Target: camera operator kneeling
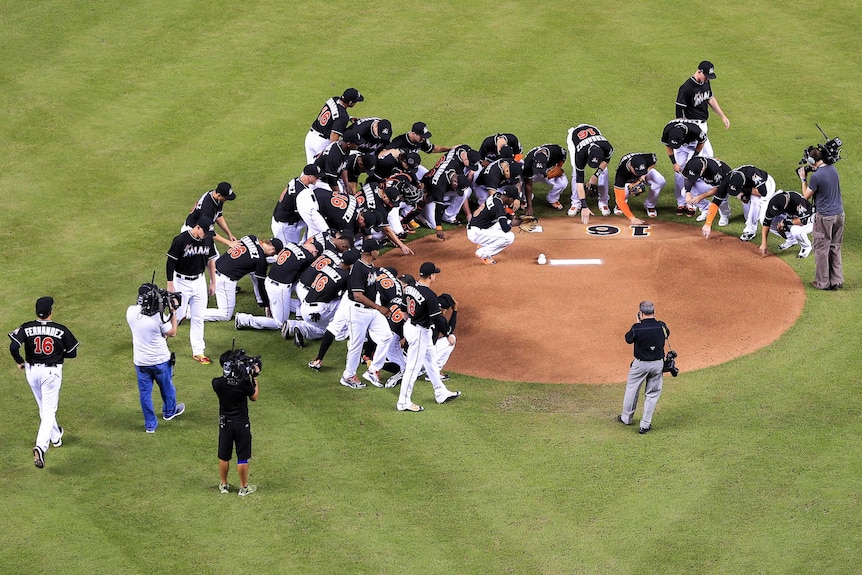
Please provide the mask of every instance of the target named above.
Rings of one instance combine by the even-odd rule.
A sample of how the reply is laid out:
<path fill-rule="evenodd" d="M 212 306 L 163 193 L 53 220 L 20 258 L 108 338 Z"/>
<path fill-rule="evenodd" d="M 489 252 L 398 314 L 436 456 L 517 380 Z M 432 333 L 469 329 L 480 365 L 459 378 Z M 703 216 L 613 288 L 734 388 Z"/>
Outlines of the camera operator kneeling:
<path fill-rule="evenodd" d="M 663 372 L 670 371 L 674 377 L 678 372 L 674 362 L 676 354 L 665 356 L 664 347 L 670 332 L 665 323 L 655 319 L 655 305 L 649 301 L 644 301 L 639 304 L 638 320 L 625 335 L 626 342 L 633 345 L 635 359 L 631 362 L 621 414 L 616 420 L 626 425 L 632 425 L 641 385 L 646 382 L 644 393 L 644 409 L 638 433 L 644 434 L 651 430 L 651 419 L 662 390 Z M 671 363 L 665 371 L 666 359 Z"/>
<path fill-rule="evenodd" d="M 256 486 L 248 484 L 248 462 L 252 454 L 252 437 L 248 412 L 248 398 L 255 402 L 258 397 L 258 388 L 257 379 L 262 367 L 260 356 L 247 356 L 242 349 L 225 351 L 219 359 L 223 370 L 223 376 L 212 380 L 212 386 L 219 399 L 219 434 L 218 451 L 220 482 L 218 490 L 222 493 L 228 493 L 230 489 L 228 482 L 229 465 L 235 445 L 237 458 L 237 470 L 240 482 L 239 496 L 246 496 L 256 491 Z"/>

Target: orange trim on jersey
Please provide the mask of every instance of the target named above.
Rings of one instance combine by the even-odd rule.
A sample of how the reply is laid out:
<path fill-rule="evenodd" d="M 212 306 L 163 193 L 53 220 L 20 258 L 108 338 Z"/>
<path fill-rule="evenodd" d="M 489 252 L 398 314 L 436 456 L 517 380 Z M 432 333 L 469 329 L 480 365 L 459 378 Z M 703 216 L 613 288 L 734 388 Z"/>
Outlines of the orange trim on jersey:
<path fill-rule="evenodd" d="M 627 203 L 626 198 L 626 192 L 624 188 L 620 188 L 615 186 L 614 189 L 615 199 L 617 207 L 630 219 L 634 217 L 634 216 Z"/>

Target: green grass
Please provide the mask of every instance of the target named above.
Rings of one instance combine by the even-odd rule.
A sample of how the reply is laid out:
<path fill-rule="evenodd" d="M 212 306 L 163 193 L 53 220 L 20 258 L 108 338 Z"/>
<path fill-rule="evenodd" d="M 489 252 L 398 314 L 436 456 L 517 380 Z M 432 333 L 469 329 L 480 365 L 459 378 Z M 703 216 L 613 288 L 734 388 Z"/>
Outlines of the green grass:
<path fill-rule="evenodd" d="M 140 4 L 107 1 L 2 3 L 0 163 L 1 237 L 8 249 L 0 291 L 0 324 L 8 331 L 31 317 L 34 299 L 49 292 L 57 299 L 56 319 L 70 326 L 81 341 L 80 357 L 67 365 L 59 416 L 68 431 L 63 448 L 49 451 L 45 471 L 35 470 L 28 454 L 37 424 L 34 401 L 22 375 L 8 359 L 2 374 L 7 413 L 0 426 L 6 497 L 1 516 L 0 573 L 36 573 L 856 573 L 860 546 L 860 284 L 860 76 L 858 7 L 849 2 L 814 2 L 801 12 L 772 1 L 581 5 L 561 2 L 327 4 L 323 3 L 156 1 Z M 567 127 L 584 121 L 599 124 L 619 151 L 661 151 L 659 131 L 672 116 L 676 89 L 704 57 L 716 63 L 715 91 L 732 124 L 727 132 L 714 122 L 710 133 L 717 155 L 732 165 L 753 163 L 771 172 L 781 188 L 796 189 L 793 170 L 803 148 L 819 139 L 814 122 L 845 142 L 845 160 L 839 164 L 848 221 L 844 251 L 847 289 L 838 294 L 809 291 L 802 318 L 769 347 L 716 367 L 669 378 L 654 420 L 656 431 L 644 437 L 611 422 L 622 400 L 622 386 L 547 386 L 453 376 L 465 399 L 414 417 L 394 411 L 395 390 L 350 391 L 336 384 L 345 347 L 334 346 L 320 375 L 305 368 L 315 349 L 297 350 L 272 333 L 236 333 L 230 324 L 206 326 L 210 354 L 237 343 L 265 358 L 260 402 L 251 407 L 255 450 L 250 472 L 260 491 L 246 500 L 217 493 L 216 400 L 208 382 L 218 369 L 191 364 L 186 328 L 171 344 L 180 357 L 175 381 L 188 412 L 148 437 L 143 431 L 124 310 L 155 269 L 162 279 L 165 251 L 194 200 L 222 179 L 232 182 L 239 196 L 225 212 L 234 233 L 267 235 L 274 199 L 304 163 L 303 137 L 324 99 L 354 85 L 367 97 L 354 112 L 389 117 L 400 132 L 417 120 L 426 121 L 439 144 L 472 143 L 495 131 L 515 132 L 527 147 L 564 140 Z M 769 293 L 748 293 L 743 282 L 737 290 L 683 303 L 708 340 L 710 319 L 725 298 L 749 298 L 753 312 Z M 782 255 L 808 285 L 815 262 Z M 255 311 L 248 288 L 239 298 L 239 311 Z M 428 405 L 432 390 L 420 383 L 414 396 Z M 581 362 L 562 344 L 557 361 Z M 584 294 L 587 305 L 601 305 L 601 294 Z M 660 205 L 669 215 L 673 196 L 665 192 Z M 480 362 L 482 342 L 460 342 L 474 350 Z M 727 233 L 741 233 L 738 214 Z"/>

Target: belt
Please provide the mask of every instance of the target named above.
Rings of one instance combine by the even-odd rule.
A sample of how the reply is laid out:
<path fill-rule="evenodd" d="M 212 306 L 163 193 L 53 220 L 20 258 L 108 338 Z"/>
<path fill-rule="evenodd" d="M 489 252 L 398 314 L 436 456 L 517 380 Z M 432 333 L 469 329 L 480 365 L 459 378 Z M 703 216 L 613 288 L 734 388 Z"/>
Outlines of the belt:
<path fill-rule="evenodd" d="M 328 137 L 315 130 L 311 129 L 308 131 L 311 133 L 313 133 L 321 138 L 326 139 L 328 139 Z"/>
<path fill-rule="evenodd" d="M 278 285 L 292 285 L 290 284 L 285 282 L 281 282 L 274 280 L 270 278 L 267 278 L 267 281 L 273 284 Z"/>
<path fill-rule="evenodd" d="M 29 365 L 32 367 L 46 367 L 50 368 L 57 367 L 63 364 L 51 363 L 50 364 L 44 363 L 30 363 Z"/>
<path fill-rule="evenodd" d="M 431 327 L 430 325 L 426 326 L 420 324 L 413 321 L 412 317 L 410 320 L 410 321 L 414 326 L 425 329 L 430 329 Z"/>
<path fill-rule="evenodd" d="M 351 306 L 352 305 L 355 307 L 362 309 L 373 309 L 369 307 L 357 302 L 351 302 Z"/>
<path fill-rule="evenodd" d="M 189 276 L 177 273 L 175 273 L 175 276 L 183 280 L 192 281 L 197 279 L 202 276 L 199 274 L 193 276 Z"/>

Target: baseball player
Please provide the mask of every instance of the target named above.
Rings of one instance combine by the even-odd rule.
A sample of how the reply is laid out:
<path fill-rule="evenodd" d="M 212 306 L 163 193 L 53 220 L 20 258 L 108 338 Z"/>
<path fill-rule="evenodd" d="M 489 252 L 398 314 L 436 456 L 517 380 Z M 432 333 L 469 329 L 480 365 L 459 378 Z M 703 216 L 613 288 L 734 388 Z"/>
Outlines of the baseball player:
<path fill-rule="evenodd" d="M 371 237 L 378 240 L 385 238 L 392 242 L 400 251 L 404 255 L 414 255 L 413 250 L 406 245 L 398 235 L 403 229 L 400 223 L 399 208 L 401 200 L 400 192 L 397 185 L 388 185 L 389 181 L 381 183 L 366 183 L 358 190 L 357 199 L 359 206 L 366 210 L 363 220 L 368 221 L 368 214 L 373 213 L 377 223 L 376 227 L 379 232 L 372 232 Z M 393 228 L 397 225 L 398 231 Z"/>
<path fill-rule="evenodd" d="M 300 176 L 291 180 L 281 194 L 273 212 L 271 227 L 273 233 L 273 237 L 278 239 L 284 244 L 289 242 L 298 243 L 302 241 L 303 233 L 307 227 L 297 208 L 297 197 L 303 190 L 316 187 L 318 180 L 322 174 L 320 168 L 315 164 L 307 164 Z"/>
<path fill-rule="evenodd" d="M 185 404 L 176 402 L 176 391 L 172 380 L 173 372 L 173 357 L 167 345 L 167 339 L 176 336 L 178 318 L 169 301 L 167 310 L 159 289 L 155 284 L 147 283 L 139 287 L 136 305 L 131 306 L 127 309 L 126 318 L 133 337 L 133 362 L 136 370 L 139 395 L 145 426 L 146 433 L 155 433 L 158 423 L 152 399 L 153 384 L 158 385 L 163 404 L 162 414 L 164 420 L 169 421 L 185 412 Z"/>
<path fill-rule="evenodd" d="M 359 250 L 348 249 L 336 259 L 332 258 L 329 263 L 322 265 L 318 261 L 308 269 L 312 279 L 302 283 L 304 296 L 300 305 L 299 319 L 286 321 L 281 335 L 286 339 L 293 339 L 295 345 L 300 348 L 304 348 L 306 340 L 323 339 L 341 306 L 342 296 L 346 287 L 350 269 L 360 257 Z M 341 340 L 347 338 L 347 324 L 345 320 L 343 333 L 333 331 L 334 335 L 341 336 Z M 343 316 L 347 319 L 346 307 Z"/>
<path fill-rule="evenodd" d="M 562 169 L 567 158 L 567 151 L 559 145 L 553 144 L 546 144 L 530 150 L 525 157 L 523 167 L 524 192 L 526 197 L 526 215 L 532 215 L 533 189 L 533 183 L 538 180 L 552 186 L 547 195 L 547 202 L 555 209 L 560 211 L 564 209 L 559 200 L 563 192 L 568 185 L 568 179 Z"/>
<path fill-rule="evenodd" d="M 361 177 L 373 174 L 376 163 L 377 156 L 372 153 L 363 153 L 358 150 L 353 150 L 349 152 L 347 160 L 346 171 L 348 186 L 348 193 L 354 195 L 358 192 L 359 180 Z"/>
<path fill-rule="evenodd" d="M 475 253 L 484 265 L 493 265 L 497 263 L 493 256 L 499 253 L 514 242 L 515 237 L 512 231 L 512 206 L 520 195 L 516 186 L 508 185 L 503 188 L 501 193 L 491 196 L 475 211 L 467 228 L 467 237 L 469 241 L 479 246 Z"/>
<path fill-rule="evenodd" d="M 234 316 L 237 282 L 246 275 L 253 274 L 255 285 L 255 291 L 259 298 L 258 304 L 262 307 L 269 308 L 269 303 L 264 283 L 267 273 L 268 265 L 267 258 L 275 255 L 282 250 L 283 244 L 280 239 L 262 240 L 251 234 L 243 237 L 221 257 L 215 263 L 217 309 L 209 308 L 205 310 L 204 321 L 228 321 Z"/>
<path fill-rule="evenodd" d="M 412 125 L 411 131 L 393 138 L 387 149 L 399 149 L 403 152 L 417 152 L 421 151 L 430 154 L 447 152 L 452 148 L 433 144 L 429 139 L 433 136 L 424 122 L 417 122 Z M 420 166 L 418 168 L 418 178 L 421 179 L 424 175 L 426 170 Z"/>
<path fill-rule="evenodd" d="M 614 183 L 615 203 L 614 213 L 618 215 L 625 215 L 633 225 L 643 224 L 643 220 L 635 217 L 627 203 L 627 199 L 632 189 L 648 185 L 651 190 L 644 203 L 648 217 L 653 218 L 657 217 L 656 207 L 659 195 L 666 183 L 665 179 L 655 168 L 657 161 L 656 155 L 648 153 L 629 153 L 622 157 L 616 171 Z M 639 191 L 633 194 L 638 195 Z"/>
<path fill-rule="evenodd" d="M 349 193 L 349 185 L 347 171 L 348 156 L 350 151 L 357 148 L 359 141 L 358 134 L 352 133 L 347 135 L 342 139 L 331 143 L 321 152 L 314 162 L 322 171 L 322 181 L 317 185 L 321 188 L 324 183 L 333 192 Z"/>
<path fill-rule="evenodd" d="M 436 237 L 441 240 L 446 240 L 441 223 L 447 220 L 451 221 L 455 219 L 462 208 L 470 188 L 470 180 L 463 172 L 463 168 L 459 161 L 453 159 L 429 171 L 422 180 L 431 210 L 425 209 L 426 217 L 431 216 L 436 232 Z"/>
<path fill-rule="evenodd" d="M 194 227 L 174 237 L 167 253 L 166 274 L 168 291 L 182 293 L 182 301 L 176 312 L 180 319 L 190 316 L 190 340 L 193 357 L 200 364 L 208 365 L 212 362 L 205 354 L 204 319 L 207 302 L 207 295 L 214 295 L 216 286 L 215 267 L 216 252 L 213 239 L 205 230 L 214 224 L 208 216 L 201 216 Z M 209 292 L 204 274 L 206 271 L 209 275 Z"/>
<path fill-rule="evenodd" d="M 375 240 L 364 240 L 360 259 L 352 266 L 348 279 L 348 296 L 350 300 L 348 316 L 349 342 L 345 367 L 340 384 L 353 388 L 365 387 L 355 374 L 360 360 L 362 348 L 367 334 L 377 345 L 377 349 L 363 377 L 377 387 L 383 387 L 383 383 L 379 381 L 379 371 L 384 364 L 389 343 L 392 334 L 386 319 L 390 314 L 390 309 L 377 303 L 376 269 L 373 265 L 379 254 L 379 243 Z"/>
<path fill-rule="evenodd" d="M 442 332 L 446 331 L 445 320 L 441 314 L 438 298 L 431 287 L 441 270 L 432 262 L 425 262 L 420 267 L 420 276 L 415 285 L 406 286 L 404 297 L 408 320 L 404 325 L 404 334 L 408 344 L 408 351 L 398 400 L 396 407 L 399 411 L 422 412 L 424 408 L 412 402 L 412 394 L 415 382 L 423 368 L 432 383 L 436 402 L 440 404 L 456 399 L 462 395 L 460 391 L 450 391 L 442 380 L 433 349 L 433 328 Z M 454 336 L 450 335 L 447 339 L 451 345 L 455 344 Z"/>
<path fill-rule="evenodd" d="M 36 319 L 26 322 L 7 335 L 11 340 L 9 350 L 19 369 L 24 371 L 39 408 L 40 424 L 33 450 L 34 464 L 37 468 L 43 468 L 45 464 L 45 455 L 50 446 L 58 447 L 62 446 L 63 428 L 55 421 L 62 381 L 62 368 L 65 359 L 76 357 L 79 342 L 67 327 L 52 320 L 54 299 L 48 296 L 38 298 L 35 305 Z M 24 350 L 24 357 L 20 356 L 22 346 Z"/>
<path fill-rule="evenodd" d="M 344 91 L 342 97 L 334 96 L 325 102 L 318 116 L 313 123 L 305 139 L 306 160 L 307 164 L 313 163 L 315 159 L 327 146 L 336 141 L 345 133 L 350 119 L 348 108 L 354 107 L 356 103 L 364 101 L 364 97 L 354 88 L 350 88 Z"/>
<path fill-rule="evenodd" d="M 726 185 L 722 193 L 718 193 L 719 187 L 731 172 L 731 168 L 721 160 L 699 156 L 695 156 L 686 163 L 681 174 L 684 178 L 682 194 L 687 216 L 689 206 L 694 210 L 696 205 L 701 211 L 701 216 L 698 216 L 698 221 L 708 221 L 706 225 L 711 226 L 716 212 L 720 212 L 719 226 L 726 226 L 729 222 L 730 210 Z M 709 197 L 713 198 L 710 203 Z"/>
<path fill-rule="evenodd" d="M 224 202 L 236 200 L 236 195 L 230 183 L 220 182 L 216 188 L 203 194 L 188 215 L 180 231 L 185 232 L 195 226 L 201 217 L 206 217 L 219 226 L 227 236 L 227 238 L 221 236 L 215 232 L 213 222 L 205 230 L 215 241 L 230 247 L 236 243 L 237 239 L 231 232 L 223 216 Z"/>
<path fill-rule="evenodd" d="M 505 186 L 512 185 L 519 187 L 522 181 L 523 170 L 521 164 L 514 160 L 513 150 L 505 145 L 500 151 L 497 159 L 489 163 L 475 173 L 473 183 L 473 194 L 479 204 L 484 203 L 487 198 Z"/>
<path fill-rule="evenodd" d="M 490 163 L 500 158 L 500 151 L 505 146 L 509 146 L 513 152 L 514 161 L 521 162 L 523 159 L 523 148 L 517 137 L 513 134 L 507 133 L 497 133 L 484 138 L 478 150 L 481 160 L 485 162 Z"/>
<path fill-rule="evenodd" d="M 740 241 L 749 241 L 755 237 L 758 224 L 762 222 L 762 211 L 771 197 L 776 191 L 776 184 L 773 178 L 767 172 L 752 165 L 745 165 L 734 169 L 726 178 L 727 191 L 729 195 L 738 195 L 743 203 L 745 218 L 745 226 L 740 237 Z"/>
<path fill-rule="evenodd" d="M 442 371 L 455 348 L 455 331 L 457 323 L 457 302 L 449 293 L 443 293 L 438 296 L 438 301 L 445 324 L 445 329 L 440 331 L 435 323 L 433 351 L 434 358 L 440 373 L 441 380 L 445 382 L 449 380 L 449 375 Z M 426 373 L 425 377 L 426 381 L 430 381 L 430 377 Z M 444 317 L 447 310 L 449 313 L 449 318 Z"/>
<path fill-rule="evenodd" d="M 372 117 L 356 119 L 348 128 L 345 133 L 356 133 L 359 137 L 358 150 L 363 153 L 370 153 L 375 155 L 381 150 L 388 146 L 393 135 L 391 122 L 387 119 Z"/>
<path fill-rule="evenodd" d="M 569 129 L 567 135 L 567 143 L 570 161 L 573 167 L 572 181 L 576 184 L 573 190 L 571 207 L 567 210 L 567 216 L 574 217 L 581 211 L 583 225 L 588 225 L 592 212 L 587 205 L 587 187 L 598 196 L 598 207 L 603 216 L 608 216 L 612 213 L 609 206 L 608 164 L 613 154 L 614 148 L 595 125 L 582 124 Z M 585 173 L 587 166 L 595 170 L 587 181 Z"/>
<path fill-rule="evenodd" d="M 694 216 L 694 210 L 689 208 L 685 201 L 684 186 L 684 178 L 682 174 L 683 169 L 691 158 L 702 154 L 707 138 L 699 123 L 695 121 L 678 118 L 667 123 L 662 132 L 661 141 L 665 145 L 667 155 L 673 166 L 674 174 L 674 191 L 677 202 L 676 215 Z"/>
<path fill-rule="evenodd" d="M 701 128 L 704 135 L 708 132 L 707 120 L 709 115 L 709 108 L 713 109 L 720 117 L 726 129 L 730 128 L 730 121 L 721 108 L 711 89 L 710 80 L 716 78 L 713 64 L 708 61 L 702 61 L 699 65 L 697 71 L 685 82 L 679 87 L 675 109 L 675 117 L 695 121 Z M 714 157 L 712 145 L 707 136 L 702 149 L 702 154 L 708 157 Z"/>
<path fill-rule="evenodd" d="M 779 191 L 771 197 L 763 210 L 762 219 L 760 254 L 765 258 L 768 253 L 768 233 L 771 229 L 774 222 L 777 222 L 777 234 L 783 237 L 787 240 L 778 247 L 783 250 L 798 244 L 801 246 L 797 258 L 807 258 L 813 248 L 807 235 L 813 231 L 813 212 L 811 204 L 800 193 Z M 790 238 L 785 237 L 790 234 Z"/>

